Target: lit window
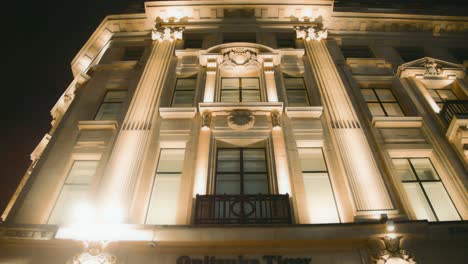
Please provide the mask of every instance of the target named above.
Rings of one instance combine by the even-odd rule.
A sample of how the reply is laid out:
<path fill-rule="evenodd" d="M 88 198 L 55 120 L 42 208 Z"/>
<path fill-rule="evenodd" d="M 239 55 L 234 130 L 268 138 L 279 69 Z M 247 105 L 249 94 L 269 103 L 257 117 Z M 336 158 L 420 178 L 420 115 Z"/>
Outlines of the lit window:
<path fill-rule="evenodd" d="M 445 101 L 450 100 L 458 100 L 457 96 L 455 94 L 452 89 L 449 89 L 446 88 L 442 89 L 428 89 L 428 91 L 431 96 L 440 108 L 441 109 L 442 109 Z"/>
<path fill-rule="evenodd" d="M 366 102 L 368 108 L 372 115 L 373 116 L 404 116 L 404 115 L 398 103 L 391 90 L 387 88 L 362 88 L 361 92 Z"/>
<path fill-rule="evenodd" d="M 123 105 L 127 97 L 127 90 L 117 90 L 115 91 L 107 91 L 103 101 L 95 117 L 95 120 L 116 120 L 120 118 L 123 109 Z"/>
<path fill-rule="evenodd" d="M 182 174 L 185 149 L 161 149 L 159 160 L 155 177 L 152 190 L 146 222 L 148 224 L 176 224 L 176 213 L 178 201 L 180 183 Z"/>
<path fill-rule="evenodd" d="M 246 77 L 238 78 L 222 78 L 221 91 L 220 102 L 261 102 L 259 82 L 259 78 Z"/>
<path fill-rule="evenodd" d="M 227 149 L 218 149 L 217 153 L 216 176 L 216 194 L 238 194 L 242 195 L 265 194 L 269 194 L 268 179 L 268 173 L 265 149 L 249 148 L 229 148 Z"/>
<path fill-rule="evenodd" d="M 429 221 L 446 221 L 461 220 L 459 215 L 438 175 L 429 158 L 395 158 L 393 162 L 402 183 L 410 204 L 414 212 L 417 219 L 426 219 Z"/>
<path fill-rule="evenodd" d="M 174 92 L 172 100 L 172 107 L 191 107 L 193 104 L 197 79 L 195 78 L 178 78 L 176 82 L 176 86 Z"/>
<path fill-rule="evenodd" d="M 284 79 L 285 86 L 287 98 L 288 106 L 310 106 L 308 95 L 304 81 L 305 80 L 301 77 L 289 77 L 285 76 Z"/>
<path fill-rule="evenodd" d="M 71 223 L 75 220 L 77 207 L 89 198 L 90 187 L 95 177 L 96 171 L 99 161 L 94 161 L 76 160 L 70 169 L 66 179 L 48 222 L 50 224 L 58 224 Z"/>
<path fill-rule="evenodd" d="M 299 148 L 298 150 L 301 163 L 302 173 L 306 195 L 306 197 L 311 223 L 339 223 L 339 218 L 332 187 L 330 181 L 327 169 L 322 150 L 321 148 Z"/>

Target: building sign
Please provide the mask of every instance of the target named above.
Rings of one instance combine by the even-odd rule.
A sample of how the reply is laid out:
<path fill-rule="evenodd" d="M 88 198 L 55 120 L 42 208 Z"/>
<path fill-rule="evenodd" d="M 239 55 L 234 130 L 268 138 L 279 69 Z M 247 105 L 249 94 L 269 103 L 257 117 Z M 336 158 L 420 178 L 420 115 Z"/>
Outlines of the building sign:
<path fill-rule="evenodd" d="M 234 257 L 230 258 L 226 257 L 206 256 L 202 258 L 196 258 L 188 256 L 180 256 L 177 260 L 177 264 L 310 264 L 312 258 L 308 257 L 287 257 L 279 255 L 264 255 L 261 257 L 254 257 L 250 258 L 242 256 Z"/>

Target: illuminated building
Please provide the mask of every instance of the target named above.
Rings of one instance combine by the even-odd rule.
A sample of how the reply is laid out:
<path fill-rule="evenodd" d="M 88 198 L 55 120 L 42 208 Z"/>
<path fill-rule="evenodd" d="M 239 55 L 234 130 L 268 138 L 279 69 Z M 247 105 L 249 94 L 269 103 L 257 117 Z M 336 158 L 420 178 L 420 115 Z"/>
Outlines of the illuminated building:
<path fill-rule="evenodd" d="M 31 155 L 33 161 L 16 193 L 2 216 L 5 222 L 0 225 L 0 263 L 102 263 L 227 264 L 406 263 L 464 263 L 464 252 L 468 245 L 466 220 L 468 216 L 467 178 L 468 142 L 468 81 L 466 75 L 468 17 L 445 14 L 427 14 L 392 8 L 378 9 L 341 5 L 325 0 L 280 1 L 276 0 L 214 1 L 168 1 L 146 2 L 140 13 L 107 16 L 72 62 L 74 79 L 52 110 L 52 128 Z"/>

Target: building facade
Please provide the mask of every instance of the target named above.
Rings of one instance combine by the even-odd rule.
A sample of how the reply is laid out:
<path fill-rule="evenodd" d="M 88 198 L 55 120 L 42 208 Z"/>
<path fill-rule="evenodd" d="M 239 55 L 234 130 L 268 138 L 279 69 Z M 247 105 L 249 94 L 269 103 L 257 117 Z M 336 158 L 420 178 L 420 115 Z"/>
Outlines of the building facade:
<path fill-rule="evenodd" d="M 145 2 L 142 12 L 107 16 L 71 63 L 74 79 L 52 110 L 52 127 L 31 155 L 32 163 L 2 217 L 0 228 L 0 263 L 75 263 L 252 264 L 385 263 L 466 263 L 464 252 L 468 246 L 468 172 L 468 80 L 466 73 L 468 58 L 468 16 L 416 13 L 402 9 L 377 9 L 338 5 L 329 0 L 267 0 L 238 1 L 203 0 Z"/>

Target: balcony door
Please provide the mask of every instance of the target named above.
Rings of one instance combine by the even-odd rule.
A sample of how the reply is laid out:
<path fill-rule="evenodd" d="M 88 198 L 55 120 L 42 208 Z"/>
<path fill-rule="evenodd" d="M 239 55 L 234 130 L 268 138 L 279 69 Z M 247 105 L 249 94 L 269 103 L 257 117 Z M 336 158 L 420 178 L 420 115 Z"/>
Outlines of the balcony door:
<path fill-rule="evenodd" d="M 216 180 L 215 193 L 218 194 L 242 195 L 269 194 L 268 173 L 265 148 L 223 148 L 217 150 Z"/>

